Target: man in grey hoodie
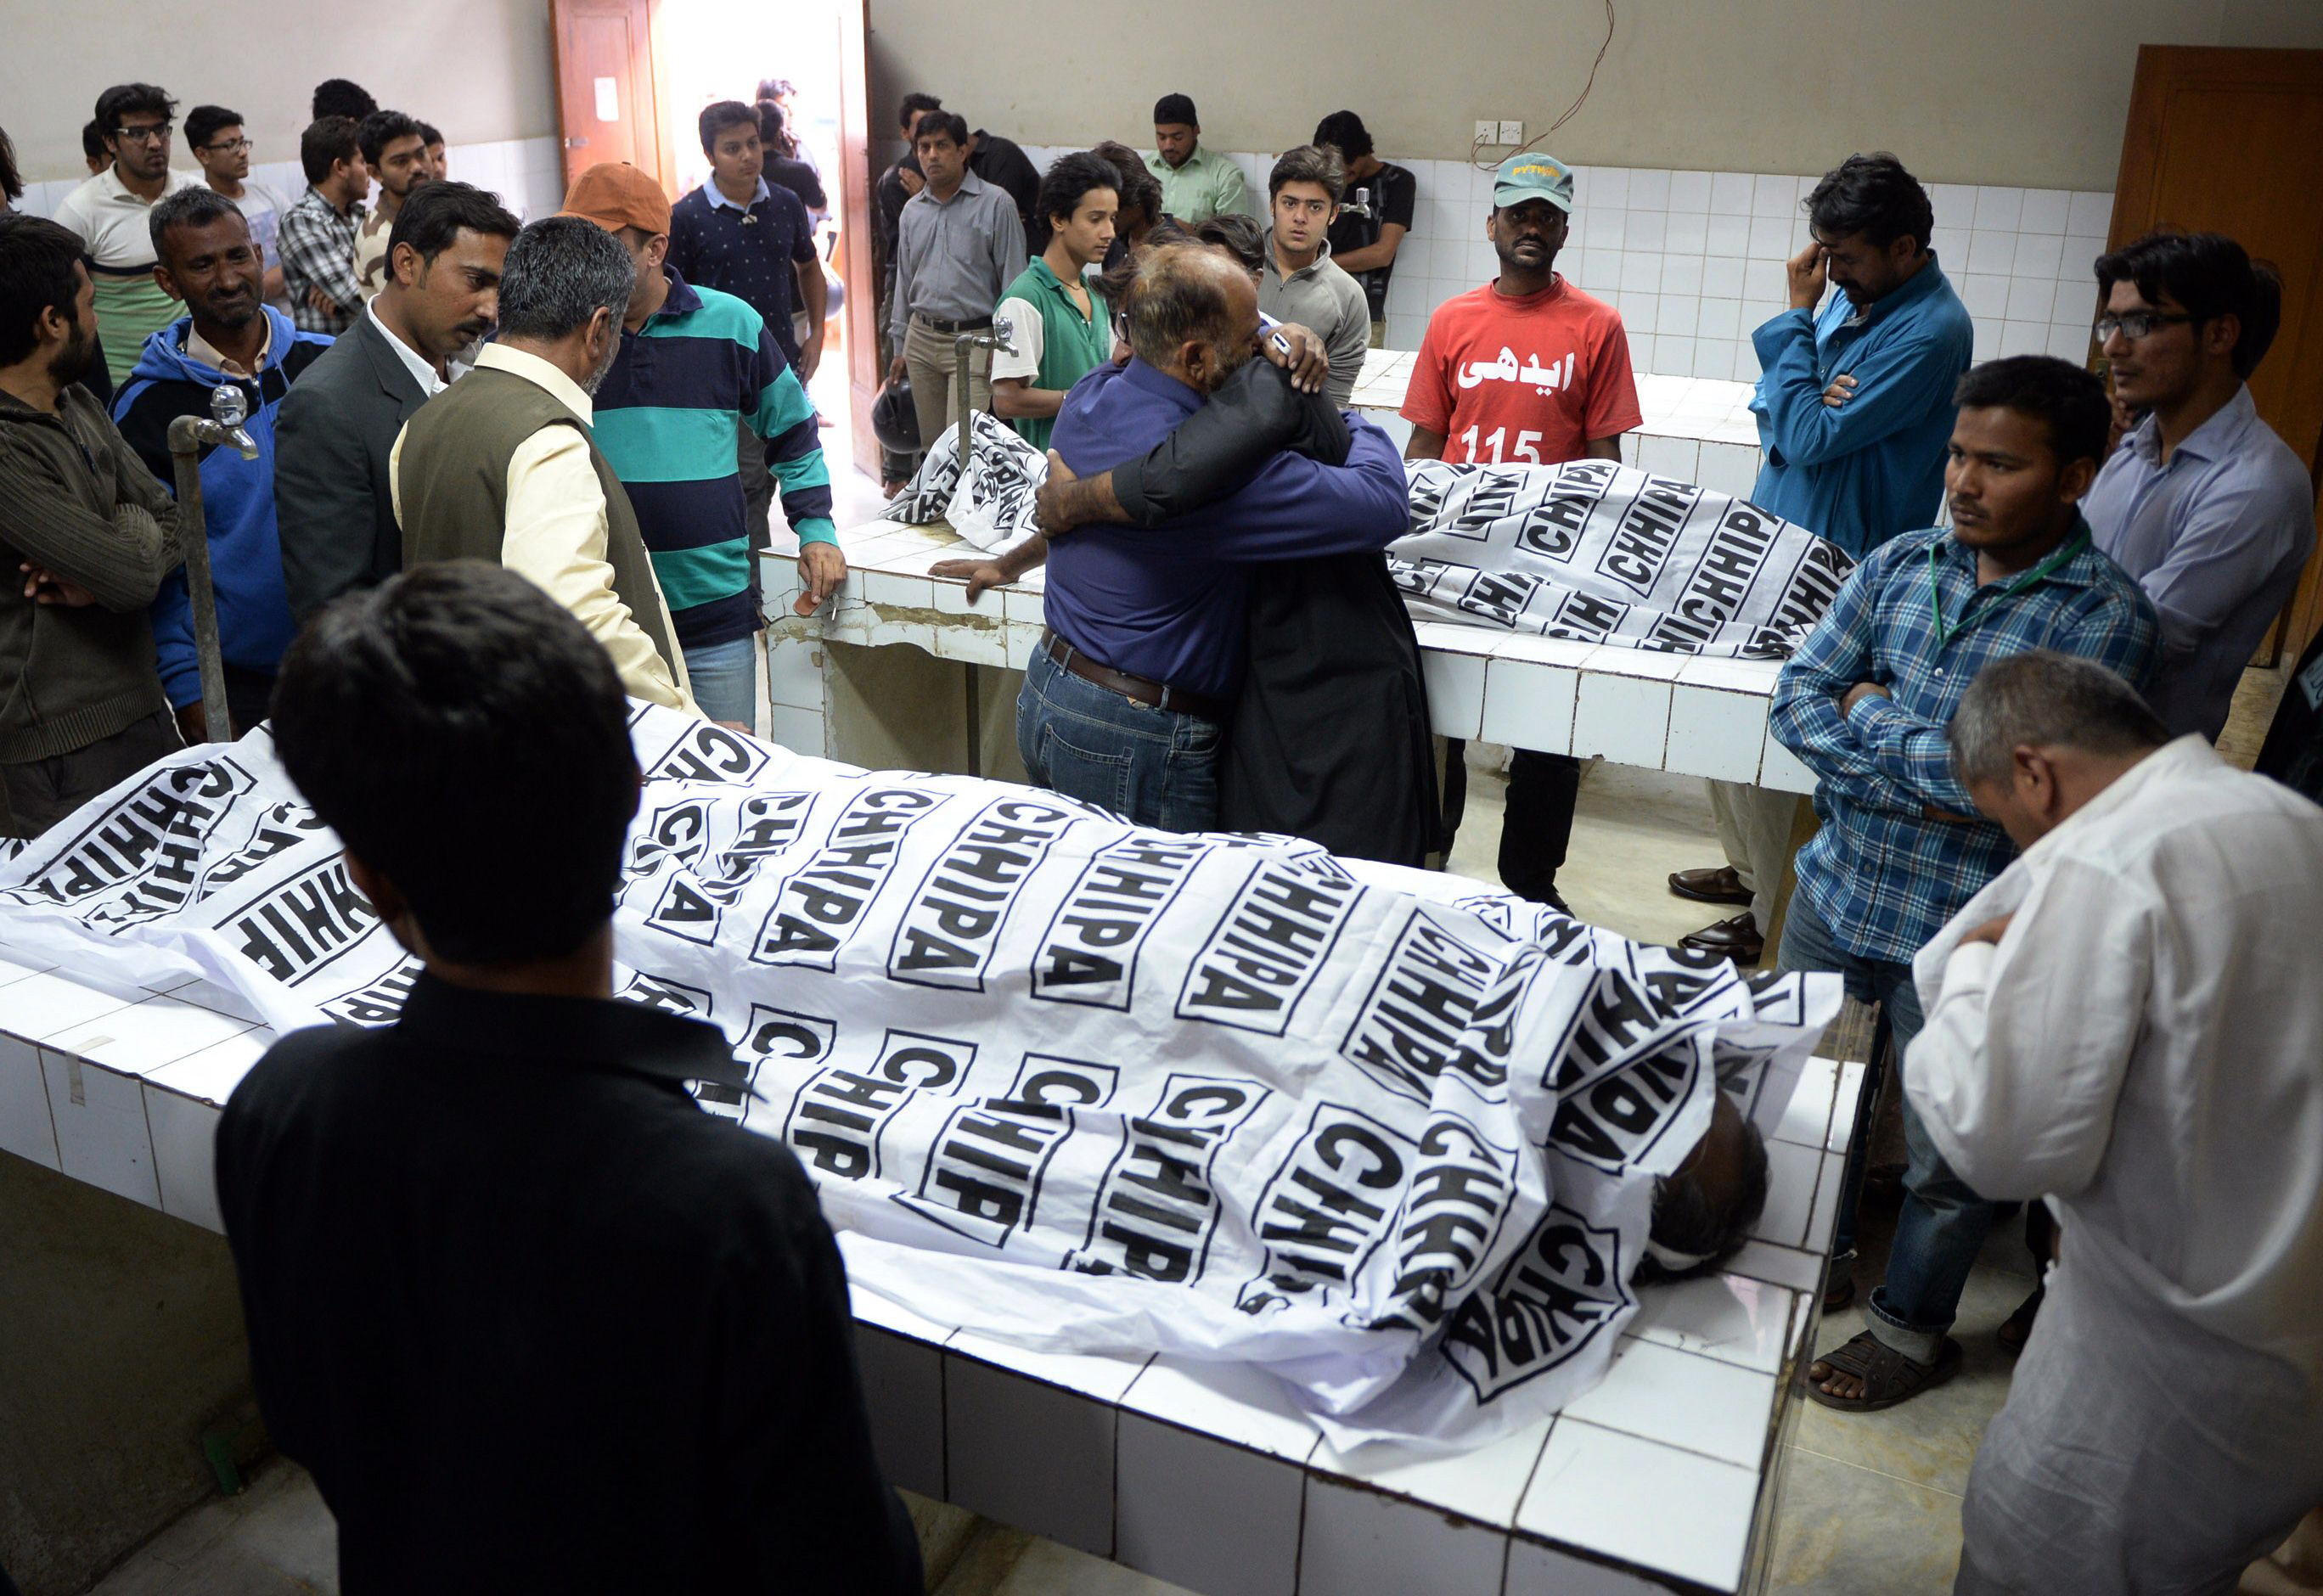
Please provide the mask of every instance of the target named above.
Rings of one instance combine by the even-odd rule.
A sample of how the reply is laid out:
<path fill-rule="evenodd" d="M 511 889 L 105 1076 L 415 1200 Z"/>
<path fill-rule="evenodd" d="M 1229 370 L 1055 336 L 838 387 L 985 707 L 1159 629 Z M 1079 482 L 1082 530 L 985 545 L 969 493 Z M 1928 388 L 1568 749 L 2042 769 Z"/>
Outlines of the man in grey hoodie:
<path fill-rule="evenodd" d="M 0 216 L 0 777 L 14 835 L 35 837 L 82 803 L 181 745 L 158 676 L 148 610 L 164 577 L 177 564 L 174 505 L 78 381 L 97 349 L 93 293 L 78 238 L 54 222 L 13 214 Z"/>

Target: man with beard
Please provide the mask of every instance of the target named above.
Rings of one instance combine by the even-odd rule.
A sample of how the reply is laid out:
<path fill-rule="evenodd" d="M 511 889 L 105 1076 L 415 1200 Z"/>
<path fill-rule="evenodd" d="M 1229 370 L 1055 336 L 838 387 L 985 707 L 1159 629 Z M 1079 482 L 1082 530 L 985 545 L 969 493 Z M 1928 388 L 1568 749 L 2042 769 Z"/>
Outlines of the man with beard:
<path fill-rule="evenodd" d="M 190 314 L 152 335 L 114 405 L 115 426 L 161 485 L 175 490 L 168 427 L 179 416 L 207 417 L 214 390 L 229 383 L 243 390 L 248 409 L 244 427 L 261 450 L 257 459 L 224 446 L 205 451 L 198 468 L 232 730 L 237 737 L 265 719 L 277 668 L 295 629 L 284 587 L 272 471 L 276 417 L 289 388 L 330 347 L 329 339 L 297 330 L 288 316 L 262 303 L 265 260 L 234 202 L 204 186 L 173 194 L 154 208 L 152 220 L 156 282 Z M 161 679 L 181 729 L 190 742 L 225 732 L 207 725 L 186 577 L 180 571 L 167 577 L 151 610 Z"/>
<path fill-rule="evenodd" d="M 175 559 L 175 508 L 78 381 L 97 351 L 93 290 L 80 239 L 56 223 L 13 213 L 0 216 L 0 791 L 15 836 L 36 836 L 84 802 L 181 745 L 158 678 L 147 609 Z"/>
<path fill-rule="evenodd" d="M 1034 782 L 1166 830 L 1203 830 L 1216 826 L 1222 727 L 1246 666 L 1250 572 L 1260 562 L 1382 548 L 1406 527 L 1405 477 L 1391 440 L 1353 415 L 1345 465 L 1334 466 L 1290 452 L 1276 454 L 1241 489 L 1153 529 L 1085 527 L 1051 550 L 1045 591 L 1048 623 L 1018 699 L 1018 745 Z M 1061 408 L 1051 445 L 1070 472 L 1093 474 L 1144 454 L 1197 409 L 1250 358 L 1260 324 L 1256 291 L 1243 269 L 1212 249 L 1176 245 L 1158 251 L 1142 268 L 1125 303 L 1132 361 L 1101 366 L 1077 385 Z"/>
<path fill-rule="evenodd" d="M 526 227 L 509 248 L 499 295 L 499 334 L 467 376 L 426 405 L 406 424 L 390 455 L 390 480 L 407 570 L 431 561 L 477 558 L 496 562 L 528 577 L 576 617 L 608 651 L 629 695 L 697 714 L 675 634 L 629 496 L 592 438 L 593 395 L 620 353 L 623 322 L 636 284 L 637 261 L 613 235 L 584 217 L 558 215 Z"/>
<path fill-rule="evenodd" d="M 337 340 L 282 402 L 277 440 L 276 493 L 285 586 L 292 615 L 300 621 L 340 593 L 378 583 L 402 568 L 402 536 L 394 516 L 389 483 L 389 454 L 405 421 L 466 368 L 458 359 L 493 328 L 504 257 L 520 225 L 491 195 L 462 182 L 425 184 L 402 207 L 390 235 L 387 281 L 353 327 Z"/>
<path fill-rule="evenodd" d="M 393 222 L 417 187 L 434 178 L 422 126 L 400 111 L 381 110 L 364 118 L 358 127 L 358 142 L 365 165 L 379 181 L 378 203 L 356 229 L 353 263 L 356 282 L 366 303 L 381 290 L 386 278 L 385 264 Z"/>

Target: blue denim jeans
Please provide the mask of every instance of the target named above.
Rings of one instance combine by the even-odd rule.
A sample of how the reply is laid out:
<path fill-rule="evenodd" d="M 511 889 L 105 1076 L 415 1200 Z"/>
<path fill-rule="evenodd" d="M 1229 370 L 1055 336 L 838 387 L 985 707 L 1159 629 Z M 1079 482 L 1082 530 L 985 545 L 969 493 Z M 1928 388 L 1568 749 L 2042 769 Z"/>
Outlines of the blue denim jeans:
<path fill-rule="evenodd" d="M 756 729 L 758 659 L 754 637 L 748 637 L 684 651 L 693 696 L 707 718 Z"/>
<path fill-rule="evenodd" d="M 1223 729 L 1215 721 L 1141 704 L 1063 670 L 1044 650 L 1036 651 L 1028 665 L 1016 708 L 1019 753 L 1032 781 L 1048 789 L 1112 810 L 1135 823 L 1177 831 L 1214 830 L 1217 817 L 1217 769 Z"/>
<path fill-rule="evenodd" d="M 1997 1211 L 1954 1175 L 1931 1141 L 1907 1096 L 1902 1108 L 1906 1148 L 1905 1190 L 1885 1280 L 1868 1299 L 1868 1324 L 1880 1340 L 1918 1362 L 1931 1362 L 1956 1315 L 1962 1288 Z M 1778 957 L 1780 969 L 1835 971 L 1842 975 L 1850 995 L 1881 1004 L 1893 1038 L 1892 1056 L 1900 1062 L 1925 1022 L 1908 964 L 1854 955 L 1841 949 L 1803 893 L 1792 899 Z M 1852 1248 L 1868 1133 L 1850 1140 L 1834 1242 L 1835 1254 Z M 1882 1081 L 1868 1070 L 1862 1090 L 1864 1129 Z"/>

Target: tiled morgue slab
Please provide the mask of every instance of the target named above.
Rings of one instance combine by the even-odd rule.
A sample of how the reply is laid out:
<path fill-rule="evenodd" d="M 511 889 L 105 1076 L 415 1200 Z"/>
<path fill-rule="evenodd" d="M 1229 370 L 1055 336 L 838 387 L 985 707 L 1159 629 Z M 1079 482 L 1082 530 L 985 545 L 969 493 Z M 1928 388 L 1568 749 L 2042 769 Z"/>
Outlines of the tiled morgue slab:
<path fill-rule="evenodd" d="M 1635 378 L 1642 418 L 1639 426 L 1620 438 L 1624 463 L 1738 497 L 1749 497 L 1764 460 L 1757 424 L 1747 408 L 1754 388 L 1749 382 L 1639 372 Z M 1400 447 L 1408 442 L 1411 427 L 1399 415 L 1418 356 L 1410 351 L 1370 350 L 1351 399 L 1353 407 L 1393 436 Z"/>
<path fill-rule="evenodd" d="M 1722 1276 L 1647 1291 L 1605 1380 L 1556 1417 L 1465 1451 L 1433 1454 L 1378 1446 L 1339 1455 L 1272 1378 L 1237 1366 L 1033 1353 L 923 1318 L 867 1294 L 854 1302 L 865 1390 L 881 1460 L 893 1481 L 1214 1596 L 1601 1596 L 1663 1591 L 1738 1592 L 1763 1588 L 1799 1359 L 1809 1354 L 1861 1067 L 1811 1060 L 1769 1148 L 1770 1197 L 1754 1236 Z M 215 1231 L 212 1146 L 220 1105 L 272 1039 L 229 995 L 195 982 L 163 994 L 89 982 L 10 955 L 0 918 L 0 1148 Z"/>
<path fill-rule="evenodd" d="M 1511 634 L 1430 619 L 1417 623 L 1433 727 L 1437 735 L 1581 756 L 1803 793 L 1813 792 L 1813 777 L 1771 736 L 1767 717 L 1779 662 L 1707 658 Z M 839 594 L 813 617 L 798 618 L 791 609 L 799 589 L 794 560 L 777 551 L 767 555 L 762 574 L 767 610 L 773 737 L 796 751 L 840 757 L 818 643 L 829 641 L 874 647 L 904 646 L 959 664 L 1023 669 L 1037 647 L 1042 615 L 1042 572 L 968 602 L 965 580 L 930 576 L 935 561 L 976 554 L 942 524 L 912 527 L 876 521 L 839 535 L 851 569 Z"/>

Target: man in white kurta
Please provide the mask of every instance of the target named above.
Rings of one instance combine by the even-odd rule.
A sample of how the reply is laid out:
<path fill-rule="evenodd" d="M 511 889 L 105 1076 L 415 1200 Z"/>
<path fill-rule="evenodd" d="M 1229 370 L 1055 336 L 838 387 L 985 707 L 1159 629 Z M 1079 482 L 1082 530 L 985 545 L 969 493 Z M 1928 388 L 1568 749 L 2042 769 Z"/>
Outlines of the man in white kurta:
<path fill-rule="evenodd" d="M 1914 969 L 1928 1022 L 1905 1061 L 1905 1085 L 1930 1135 L 1963 1179 L 1990 1199 L 2046 1197 L 2062 1223 L 2061 1257 L 2006 1406 L 1989 1428 L 1969 1480 L 1958 1591 L 2230 1592 L 2245 1563 L 2273 1547 L 2323 1495 L 2323 809 L 2276 783 L 2228 767 L 2199 735 L 2174 739 L 2126 685 L 2080 663 L 2034 653 L 1987 667 L 1952 726 L 1954 758 L 1970 792 L 2025 851 L 1920 952 Z"/>

